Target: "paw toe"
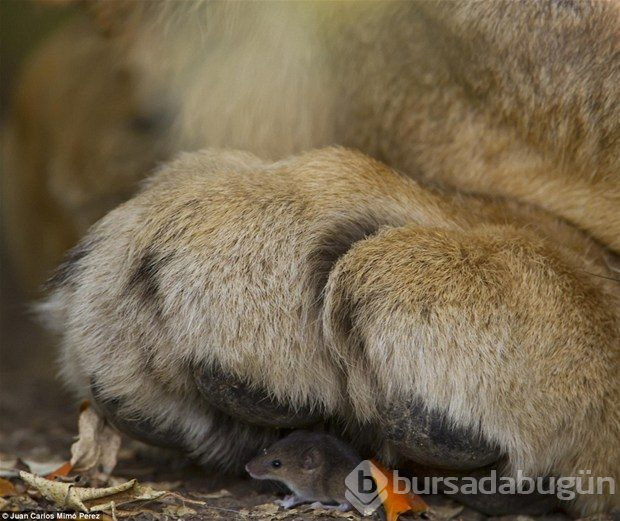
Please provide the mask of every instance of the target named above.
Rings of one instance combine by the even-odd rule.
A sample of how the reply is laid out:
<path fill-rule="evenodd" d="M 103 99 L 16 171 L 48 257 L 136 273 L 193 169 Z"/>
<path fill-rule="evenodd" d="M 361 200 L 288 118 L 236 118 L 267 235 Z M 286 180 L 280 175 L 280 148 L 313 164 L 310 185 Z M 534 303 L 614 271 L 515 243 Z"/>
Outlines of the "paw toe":
<path fill-rule="evenodd" d="M 428 410 L 420 400 L 393 407 L 386 416 L 384 435 L 396 448 L 402 456 L 417 463 L 439 468 L 462 470 L 480 468 L 495 462 L 500 458 L 499 449 L 483 439 L 478 433 L 452 425 L 445 415 L 436 411 Z"/>
<path fill-rule="evenodd" d="M 276 401 L 263 391 L 253 389 L 247 384 L 215 367 L 202 367 L 194 369 L 194 378 L 201 395 L 213 406 L 232 417 L 256 425 L 277 428 L 298 428 L 308 426 L 321 421 L 321 414 L 307 407 L 293 408 Z"/>
<path fill-rule="evenodd" d="M 95 406 L 115 428 L 126 435 L 147 444 L 165 448 L 179 449 L 183 449 L 183 437 L 182 433 L 170 428 L 159 428 L 149 418 L 132 418 L 125 415 L 121 414 L 122 404 L 121 399 L 104 397 L 96 383 L 92 380 L 90 388 L 93 401 Z"/>

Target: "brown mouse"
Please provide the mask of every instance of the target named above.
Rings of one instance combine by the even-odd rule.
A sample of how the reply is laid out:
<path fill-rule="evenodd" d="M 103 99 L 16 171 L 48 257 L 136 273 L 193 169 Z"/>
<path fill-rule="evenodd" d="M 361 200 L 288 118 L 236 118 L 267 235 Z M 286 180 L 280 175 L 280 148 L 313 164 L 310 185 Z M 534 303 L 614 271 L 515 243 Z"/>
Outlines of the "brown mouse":
<path fill-rule="evenodd" d="M 290 508 L 302 503 L 314 502 L 318 506 L 347 510 L 350 506 L 345 497 L 345 478 L 361 461 L 361 457 L 348 445 L 334 436 L 325 433 L 297 430 L 265 449 L 244 467 L 253 478 L 274 480 L 285 484 L 293 493 L 277 503 L 285 508 Z"/>

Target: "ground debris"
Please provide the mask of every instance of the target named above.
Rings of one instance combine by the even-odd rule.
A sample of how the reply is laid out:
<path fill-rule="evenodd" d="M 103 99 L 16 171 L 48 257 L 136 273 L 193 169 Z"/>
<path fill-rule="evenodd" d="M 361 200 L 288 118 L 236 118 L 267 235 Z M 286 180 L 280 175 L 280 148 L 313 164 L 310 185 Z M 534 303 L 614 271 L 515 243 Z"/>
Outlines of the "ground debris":
<path fill-rule="evenodd" d="M 172 505 L 167 505 L 163 508 L 162 513 L 178 518 L 179 517 L 181 518 L 189 515 L 193 515 L 197 514 L 197 511 L 191 508 L 184 505 L 178 505 L 170 504 Z"/>
<path fill-rule="evenodd" d="M 357 512 L 351 511 L 343 512 L 336 509 L 329 509 L 307 505 L 301 505 L 297 507 L 288 509 L 284 509 L 274 503 L 268 503 L 257 505 L 249 509 L 243 509 L 239 511 L 240 518 L 252 520 L 268 521 L 311 519 L 359 520 L 363 519 Z"/>
<path fill-rule="evenodd" d="M 0 454 L 0 478 L 10 478 L 19 477 L 19 472 L 23 470 L 39 475 L 46 475 L 63 464 L 63 461 L 54 456 L 52 458 L 45 461 L 38 461 L 33 459 L 13 457 L 5 454 Z"/>
<path fill-rule="evenodd" d="M 0 497 L 14 496 L 18 494 L 13 483 L 4 478 L 0 478 Z"/>
<path fill-rule="evenodd" d="M 79 432 L 77 441 L 71 446 L 71 458 L 70 463 L 72 468 L 80 473 L 89 475 L 100 482 L 105 482 L 116 466 L 121 442 L 121 435 L 107 423 L 105 419 L 98 415 L 94 409 L 86 403 L 82 406 L 78 422 L 78 428 Z"/>
<path fill-rule="evenodd" d="M 84 487 L 78 487 L 71 483 L 54 481 L 22 471 L 19 476 L 31 487 L 37 490 L 46 499 L 58 507 L 85 512 L 109 511 L 116 506 L 136 501 L 153 500 L 165 495 L 166 491 L 156 491 L 149 487 L 140 486 L 135 479 L 119 485 L 104 488 Z"/>
<path fill-rule="evenodd" d="M 198 498 L 203 500 L 214 499 L 218 499 L 232 496 L 231 492 L 225 489 L 220 490 L 215 492 L 209 493 L 194 493 L 193 495 Z"/>
<path fill-rule="evenodd" d="M 458 516 L 464 510 L 464 506 L 455 502 L 449 502 L 447 501 L 442 504 L 436 504 L 430 507 L 429 511 L 427 512 L 427 516 L 430 520 L 437 521 L 447 521 L 452 519 Z"/>
<path fill-rule="evenodd" d="M 0 511 L 5 512 L 18 512 L 36 509 L 39 505 L 35 500 L 28 495 L 24 494 L 19 495 L 11 496 L 0 498 Z"/>

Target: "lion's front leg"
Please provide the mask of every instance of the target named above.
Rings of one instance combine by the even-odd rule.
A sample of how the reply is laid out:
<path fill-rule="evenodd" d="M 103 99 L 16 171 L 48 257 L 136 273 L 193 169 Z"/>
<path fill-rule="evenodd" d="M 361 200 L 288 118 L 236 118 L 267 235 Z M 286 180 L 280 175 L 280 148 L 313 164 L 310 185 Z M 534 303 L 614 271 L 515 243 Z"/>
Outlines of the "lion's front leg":
<path fill-rule="evenodd" d="M 516 475 L 518 469 L 528 476 L 620 477 L 620 408 L 617 304 L 594 277 L 579 269 L 567 255 L 556 252 L 535 236 L 506 226 L 487 226 L 468 233 L 411 226 L 387 230 L 356 244 L 333 268 L 327 286 L 324 324 L 336 353 L 348 373 L 348 390 L 356 419 L 373 423 L 403 458 L 432 465 L 436 462 L 416 427 L 428 428 L 426 441 L 447 431 L 419 421 L 425 415 L 442 417 L 452 432 L 480 433 L 480 446 L 463 445 L 458 448 L 474 460 L 478 449 L 481 463 L 493 455 L 486 448 L 496 446 L 508 458 L 508 472 Z M 582 495 L 576 499 L 579 511 L 586 512 L 619 503 L 616 495 Z"/>
<path fill-rule="evenodd" d="M 601 477 L 618 473 L 618 307 L 581 260 L 556 252 L 534 234 L 505 226 L 471 228 L 482 212 L 467 212 L 368 158 L 343 149 L 326 149 L 270 165 L 241 152 L 207 151 L 184 155 L 158 172 L 136 197 L 107 215 L 69 255 L 52 280 L 53 293 L 42 308 L 61 336 L 64 374 L 81 397 L 90 396 L 117 427 L 152 443 L 179 445 L 206 462 L 241 469 L 246 455 L 278 435 L 277 429 L 305 427 L 335 419 L 337 424 L 371 423 L 362 433 L 380 444 L 396 448 L 402 459 L 448 469 L 475 470 L 507 457 L 511 469 L 533 474 L 574 475 L 581 468 Z M 612 499 L 585 495 L 580 504 L 583 511 L 611 504 Z"/>

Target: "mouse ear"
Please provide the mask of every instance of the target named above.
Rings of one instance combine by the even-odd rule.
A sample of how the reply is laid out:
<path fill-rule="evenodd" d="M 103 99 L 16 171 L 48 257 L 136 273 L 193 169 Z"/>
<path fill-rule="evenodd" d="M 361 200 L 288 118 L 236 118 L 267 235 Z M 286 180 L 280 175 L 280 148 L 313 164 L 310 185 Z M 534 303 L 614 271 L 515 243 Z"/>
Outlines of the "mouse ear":
<path fill-rule="evenodd" d="M 321 465 L 321 452 L 319 448 L 314 446 L 312 446 L 302 451 L 302 467 L 306 470 L 313 470 L 317 468 Z"/>

